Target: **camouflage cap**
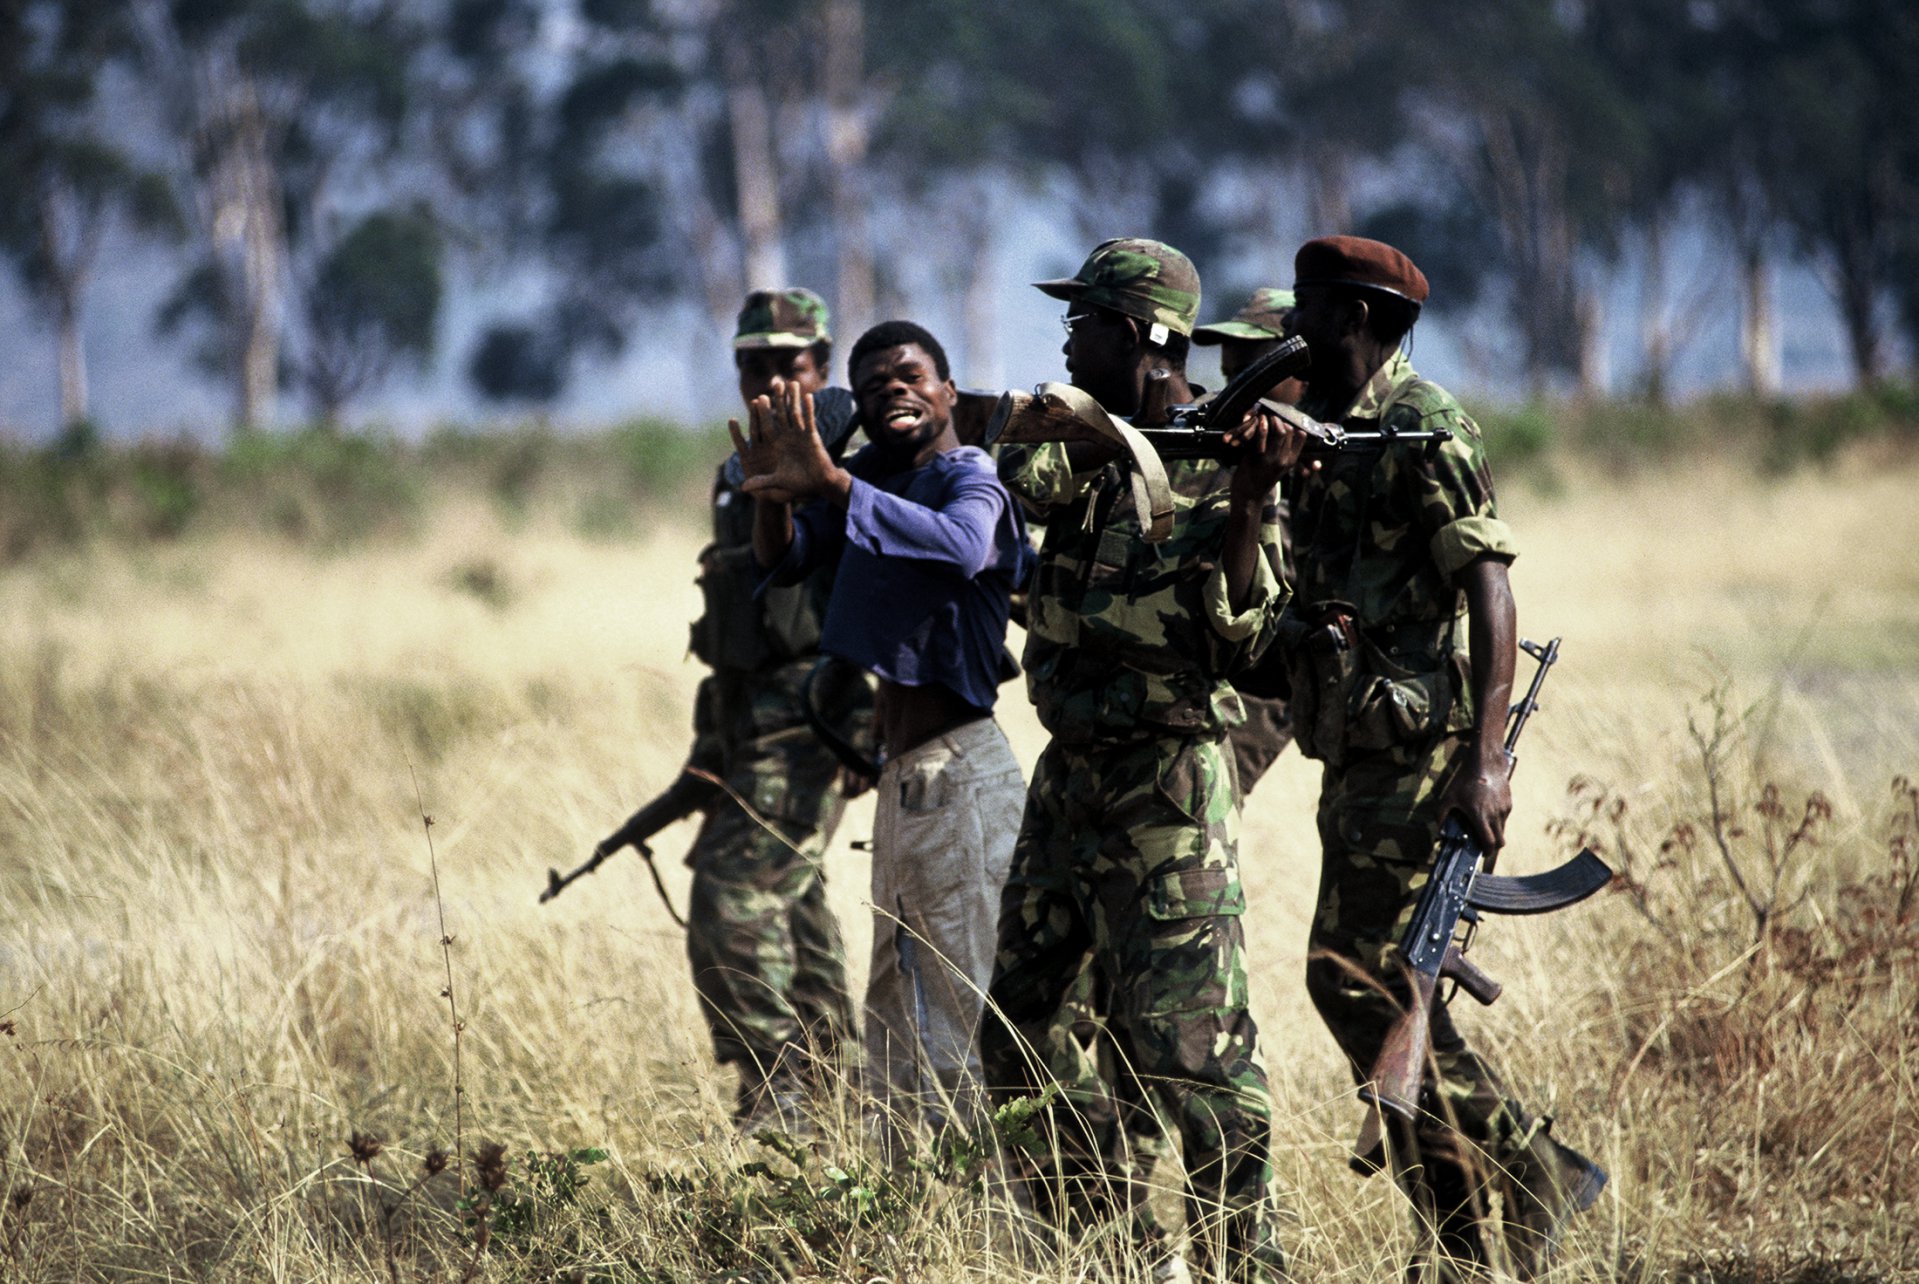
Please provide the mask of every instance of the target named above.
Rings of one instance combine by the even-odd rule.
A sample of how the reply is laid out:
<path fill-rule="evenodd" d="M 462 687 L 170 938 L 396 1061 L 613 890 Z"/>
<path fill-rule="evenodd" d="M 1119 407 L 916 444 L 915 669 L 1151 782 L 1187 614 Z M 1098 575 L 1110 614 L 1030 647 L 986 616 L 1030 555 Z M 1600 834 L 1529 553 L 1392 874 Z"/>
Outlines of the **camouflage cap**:
<path fill-rule="evenodd" d="M 818 295 L 807 289 L 796 287 L 776 290 L 768 289 L 755 290 L 748 295 L 738 317 L 733 346 L 735 350 L 809 347 L 818 342 L 830 340 L 827 306 Z"/>
<path fill-rule="evenodd" d="M 1199 277 L 1194 265 L 1182 252 L 1161 242 L 1139 238 L 1114 238 L 1101 243 L 1090 254 L 1074 277 L 1035 282 L 1036 287 L 1053 297 L 1104 308 L 1153 323 L 1162 324 L 1177 334 L 1191 335 L 1202 295 Z"/>
<path fill-rule="evenodd" d="M 1285 337 L 1284 322 L 1297 303 L 1293 291 L 1274 288 L 1260 288 L 1255 291 L 1250 300 L 1230 320 L 1196 328 L 1193 334 L 1193 343 L 1200 345 L 1215 345 L 1230 339 L 1256 341 L 1275 340 Z"/>

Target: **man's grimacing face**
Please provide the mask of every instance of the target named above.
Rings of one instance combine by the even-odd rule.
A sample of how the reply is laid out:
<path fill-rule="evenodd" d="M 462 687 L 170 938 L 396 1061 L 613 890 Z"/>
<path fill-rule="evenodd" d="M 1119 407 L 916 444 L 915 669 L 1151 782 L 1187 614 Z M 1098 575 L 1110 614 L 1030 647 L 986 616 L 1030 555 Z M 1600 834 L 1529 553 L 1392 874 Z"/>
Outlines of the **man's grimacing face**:
<path fill-rule="evenodd" d="M 934 358 L 917 344 L 909 343 L 864 354 L 851 375 L 861 423 L 868 438 L 891 452 L 911 453 L 939 436 L 950 424 L 957 391 L 951 380 L 940 377 Z"/>

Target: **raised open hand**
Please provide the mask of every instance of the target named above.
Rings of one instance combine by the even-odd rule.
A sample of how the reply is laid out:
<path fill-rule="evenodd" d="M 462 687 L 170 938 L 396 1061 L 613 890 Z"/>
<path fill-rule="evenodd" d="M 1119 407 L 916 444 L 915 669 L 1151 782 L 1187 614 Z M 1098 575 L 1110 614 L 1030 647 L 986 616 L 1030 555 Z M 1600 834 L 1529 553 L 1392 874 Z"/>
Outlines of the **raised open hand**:
<path fill-rule="evenodd" d="M 792 502 L 844 493 L 851 480 L 835 463 L 819 436 L 814 398 L 796 385 L 776 385 L 771 396 L 756 397 L 751 407 L 752 439 L 744 441 L 735 429 L 736 449 L 740 449 L 746 478 L 743 491 L 776 502 Z"/>
<path fill-rule="evenodd" d="M 748 405 L 748 429 L 743 431 L 739 419 L 729 419 L 728 426 L 741 466 L 743 476 L 748 480 L 770 474 L 774 470 L 776 460 L 771 438 L 767 428 L 767 417 L 770 413 L 769 398 L 763 394 Z M 784 382 L 776 378 L 771 384 L 775 395 L 783 394 Z"/>

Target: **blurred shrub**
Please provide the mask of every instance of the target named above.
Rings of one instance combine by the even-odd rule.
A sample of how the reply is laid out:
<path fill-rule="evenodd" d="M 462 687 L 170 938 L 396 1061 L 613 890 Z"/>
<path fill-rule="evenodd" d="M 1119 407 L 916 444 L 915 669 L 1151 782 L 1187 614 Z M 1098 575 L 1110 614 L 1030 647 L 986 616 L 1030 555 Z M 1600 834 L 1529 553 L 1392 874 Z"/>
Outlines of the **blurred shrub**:
<path fill-rule="evenodd" d="M 373 534 L 410 530 L 421 514 L 424 476 L 416 452 L 381 434 L 348 434 L 317 427 L 289 434 L 252 434 L 233 440 L 222 458 L 222 480 L 230 524 L 246 526 L 260 521 L 290 539 L 340 545 Z"/>
<path fill-rule="evenodd" d="M 733 448 L 724 430 L 688 430 L 659 419 L 638 419 L 616 427 L 611 434 L 612 446 L 624 464 L 626 475 L 641 492 L 652 495 L 676 494 L 695 480 L 703 482 Z"/>
<path fill-rule="evenodd" d="M 421 528 L 431 502 L 461 495 L 480 496 L 512 523 L 549 513 L 583 538 L 630 539 L 666 511 L 692 514 L 704 505 L 714 469 L 731 448 L 722 426 L 688 428 L 655 418 L 637 418 L 596 432 L 560 432 L 540 418 L 505 427 L 440 426 L 416 444 L 379 431 L 347 433 L 320 427 L 282 433 L 249 434 L 217 447 L 186 436 L 124 444 L 106 442 L 92 423 L 75 424 L 40 446 L 0 442 L 0 562 L 91 540 L 169 540 L 222 531 L 250 531 L 329 548 L 367 538 L 405 536 Z M 1919 446 L 1919 385 L 1889 385 L 1874 391 L 1835 397 L 1764 400 L 1724 393 L 1666 407 L 1633 401 L 1475 406 L 1497 474 L 1524 477 L 1549 492 L 1558 486 L 1561 462 L 1582 456 L 1618 473 L 1712 456 L 1736 456 L 1763 474 L 1826 464 L 1863 442 L 1907 450 Z"/>
<path fill-rule="evenodd" d="M 1516 408 L 1493 408 L 1476 417 L 1484 437 L 1489 458 L 1497 472 L 1529 468 L 1545 457 L 1555 444 L 1555 425 L 1549 410 L 1536 401 Z"/>
<path fill-rule="evenodd" d="M 1739 394 L 1712 394 L 1684 403 L 1658 404 L 1628 399 L 1582 403 L 1475 406 L 1472 413 L 1482 427 L 1496 472 L 1537 471 L 1568 454 L 1589 457 L 1616 471 L 1628 471 L 1713 455 L 1738 456 L 1761 473 L 1780 474 L 1805 465 L 1824 465 L 1855 444 L 1876 441 L 1919 446 L 1919 385 L 1888 385 L 1877 389 L 1837 396 L 1766 400 Z"/>
<path fill-rule="evenodd" d="M 496 611 L 503 611 L 511 605 L 516 595 L 507 573 L 497 560 L 490 557 L 477 557 L 457 565 L 448 575 L 448 583 L 456 591 L 470 596 Z"/>

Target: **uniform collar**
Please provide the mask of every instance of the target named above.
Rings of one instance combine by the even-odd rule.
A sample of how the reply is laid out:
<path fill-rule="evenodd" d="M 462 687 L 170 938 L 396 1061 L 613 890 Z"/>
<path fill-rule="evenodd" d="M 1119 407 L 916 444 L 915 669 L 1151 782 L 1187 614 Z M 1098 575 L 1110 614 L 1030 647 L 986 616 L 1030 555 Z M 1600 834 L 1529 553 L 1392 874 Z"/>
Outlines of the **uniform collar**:
<path fill-rule="evenodd" d="M 1361 389 L 1341 420 L 1378 418 L 1391 400 L 1391 394 L 1417 377 L 1403 350 L 1395 350 L 1389 360 L 1376 371 Z"/>

